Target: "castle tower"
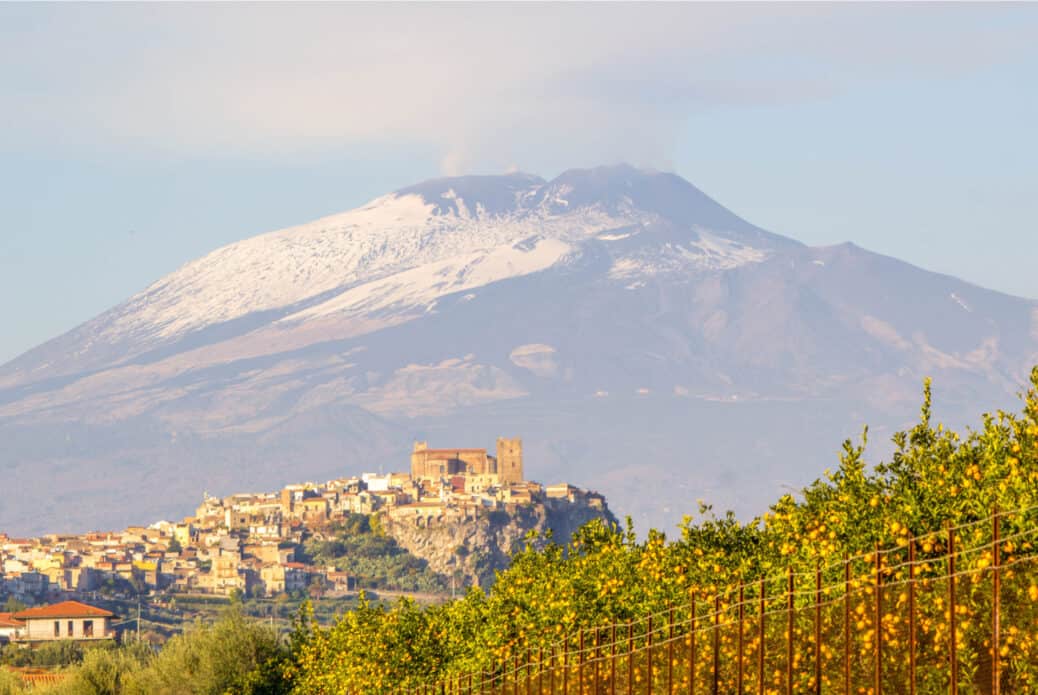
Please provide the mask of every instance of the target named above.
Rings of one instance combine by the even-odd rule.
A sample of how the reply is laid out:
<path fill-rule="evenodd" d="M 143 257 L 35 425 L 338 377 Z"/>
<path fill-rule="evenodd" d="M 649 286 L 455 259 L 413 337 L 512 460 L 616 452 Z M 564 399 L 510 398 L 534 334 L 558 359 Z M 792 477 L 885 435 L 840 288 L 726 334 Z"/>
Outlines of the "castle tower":
<path fill-rule="evenodd" d="M 426 441 L 415 441 L 411 458 L 411 477 L 417 479 L 427 476 L 426 466 L 427 456 L 424 452 L 428 451 L 428 446 Z"/>
<path fill-rule="evenodd" d="M 497 472 L 501 483 L 520 483 L 524 481 L 524 476 L 522 458 L 522 448 L 521 439 L 517 438 L 513 439 L 502 438 L 498 437 L 496 446 Z"/>

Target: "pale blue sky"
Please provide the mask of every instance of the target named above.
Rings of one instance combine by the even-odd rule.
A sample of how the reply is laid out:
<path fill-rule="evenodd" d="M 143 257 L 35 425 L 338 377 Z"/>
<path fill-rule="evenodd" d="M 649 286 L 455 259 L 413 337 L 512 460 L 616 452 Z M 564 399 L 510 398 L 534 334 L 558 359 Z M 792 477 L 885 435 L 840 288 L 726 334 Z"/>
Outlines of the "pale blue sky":
<path fill-rule="evenodd" d="M 749 221 L 812 244 L 854 243 L 999 290 L 1038 299 L 1038 5 L 822 5 L 281 5 L 0 5 L 0 364 L 105 310 L 191 259 L 241 238 L 355 206 L 383 192 L 443 173 L 503 171 L 513 166 L 549 177 L 566 168 L 622 161 L 676 171 Z"/>

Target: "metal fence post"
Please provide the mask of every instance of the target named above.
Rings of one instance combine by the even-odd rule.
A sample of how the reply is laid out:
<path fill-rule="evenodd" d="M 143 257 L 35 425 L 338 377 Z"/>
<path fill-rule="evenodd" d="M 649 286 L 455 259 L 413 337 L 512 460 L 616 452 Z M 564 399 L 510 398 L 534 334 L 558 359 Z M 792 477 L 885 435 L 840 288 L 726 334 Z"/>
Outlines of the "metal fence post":
<path fill-rule="evenodd" d="M 598 695 L 599 671 L 598 663 L 599 653 L 598 645 L 599 639 L 602 633 L 602 628 L 595 628 L 595 687 L 592 691 L 597 695 Z"/>
<path fill-rule="evenodd" d="M 563 695 L 568 695 L 569 665 L 569 638 L 567 637 L 564 642 L 563 647 L 562 661 L 563 691 Z"/>
<path fill-rule="evenodd" d="M 533 665 L 532 653 L 529 647 L 526 648 L 526 672 L 525 676 L 526 684 L 525 689 L 526 695 L 532 695 L 532 663 Z"/>
<path fill-rule="evenodd" d="M 794 628 L 794 593 L 795 583 L 792 565 L 788 569 L 787 618 L 787 636 L 786 691 L 787 695 L 793 695 L 793 650 Z"/>
<path fill-rule="evenodd" d="M 765 695 L 765 642 L 766 634 L 765 630 L 766 618 L 766 587 L 765 580 L 762 576 L 760 582 L 758 638 L 759 639 L 758 660 L 758 675 L 759 695 Z"/>
<path fill-rule="evenodd" d="M 882 583 L 880 545 L 876 542 L 875 549 L 875 636 L 874 689 L 875 695 L 881 695 L 882 684 Z"/>
<path fill-rule="evenodd" d="M 992 583 L 992 695 L 1000 695 L 1001 689 L 1000 646 L 1000 625 L 1001 585 L 1000 566 L 1001 562 L 1000 539 L 1000 518 L 997 505 L 994 510 L 992 544 L 992 566 L 993 570 Z"/>
<path fill-rule="evenodd" d="M 549 665 L 549 694 L 554 695 L 555 691 L 556 652 L 555 646 L 554 644 L 550 646 Z"/>
<path fill-rule="evenodd" d="M 674 609 L 672 605 L 669 610 L 668 647 L 667 651 L 668 665 L 667 673 L 668 687 L 668 695 L 673 695 L 673 669 L 674 647 Z"/>
<path fill-rule="evenodd" d="M 916 631 L 915 590 L 915 565 L 916 561 L 915 550 L 915 538 L 913 534 L 909 538 L 909 569 L 908 592 L 909 630 L 909 695 L 916 695 L 916 642 L 917 638 Z"/>
<path fill-rule="evenodd" d="M 647 636 L 647 645 L 646 668 L 647 673 L 646 682 L 646 691 L 647 695 L 651 695 L 653 690 L 653 662 L 652 658 L 653 652 L 653 620 L 651 614 L 648 619 L 647 626 L 648 633 Z"/>
<path fill-rule="evenodd" d="M 538 648 L 537 665 L 538 665 L 537 676 L 537 689 L 538 695 L 543 695 L 544 691 L 543 682 L 544 669 L 543 652 L 543 646 Z"/>
<path fill-rule="evenodd" d="M 738 608 L 737 612 L 739 625 L 738 624 L 737 655 L 738 662 L 737 675 L 737 691 L 738 695 L 744 695 L 744 593 L 744 584 L 740 580 L 738 595 Z"/>
<path fill-rule="evenodd" d="M 719 680 L 720 676 L 719 669 L 719 660 L 720 651 L 719 644 L 720 622 L 720 594 L 715 594 L 714 607 L 714 624 L 712 638 L 712 695 L 719 695 Z"/>
<path fill-rule="evenodd" d="M 585 632 L 582 627 L 579 632 L 577 662 L 577 691 L 578 695 L 584 695 L 584 682 L 585 648 Z"/>
<path fill-rule="evenodd" d="M 611 654 L 610 665 L 610 695 L 616 695 L 616 670 L 617 648 L 617 636 L 616 623 L 614 619 L 611 626 L 611 643 L 610 650 Z"/>
<path fill-rule="evenodd" d="M 851 693 L 850 640 L 850 618 L 851 612 L 850 608 L 851 592 L 851 575 L 850 560 L 845 552 L 844 559 L 844 602 L 843 649 L 844 691 L 847 695 Z"/>
<path fill-rule="evenodd" d="M 949 522 L 948 527 L 948 547 L 949 615 L 949 645 L 950 667 L 950 695 L 958 695 L 958 665 L 956 627 L 957 620 L 956 613 L 955 542 L 955 531 Z"/>
<path fill-rule="evenodd" d="M 634 667 L 634 648 L 633 625 L 633 619 L 629 619 L 627 626 L 627 636 L 628 640 L 627 661 L 628 670 L 627 685 L 627 695 L 633 695 Z"/>
<path fill-rule="evenodd" d="M 820 560 L 816 560 L 815 583 L 814 638 L 814 652 L 815 662 L 814 666 L 815 688 L 816 695 L 821 695 L 822 685 L 821 652 L 821 611 L 822 581 Z"/>
<path fill-rule="evenodd" d="M 695 592 L 693 592 L 690 598 L 690 617 L 689 640 L 689 695 L 694 695 L 695 691 L 696 667 L 696 605 Z"/>

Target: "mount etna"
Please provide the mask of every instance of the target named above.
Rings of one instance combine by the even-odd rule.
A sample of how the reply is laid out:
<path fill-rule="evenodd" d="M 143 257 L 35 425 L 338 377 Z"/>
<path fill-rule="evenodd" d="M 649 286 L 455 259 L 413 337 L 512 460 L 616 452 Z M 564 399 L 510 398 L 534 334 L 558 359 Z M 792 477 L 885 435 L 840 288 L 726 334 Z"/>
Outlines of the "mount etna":
<path fill-rule="evenodd" d="M 915 417 L 923 378 L 932 375 L 940 415 L 953 425 L 984 408 L 1015 407 L 1031 365 L 1038 362 L 1038 302 L 1011 297 L 847 244 L 814 248 L 748 224 L 678 176 L 621 165 L 566 172 L 551 181 L 524 174 L 437 179 L 391 193 L 351 211 L 228 245 L 182 267 L 111 310 L 0 367 L 0 530 L 19 534 L 107 528 L 186 515 L 206 490 L 218 494 L 375 470 L 406 470 L 413 439 L 439 446 L 489 446 L 498 435 L 523 437 L 528 477 L 550 483 L 566 480 L 600 490 L 618 515 L 631 514 L 640 528 L 670 528 L 702 498 L 749 517 L 781 489 L 795 489 L 835 460 L 840 441 L 869 424 L 879 441 Z"/>

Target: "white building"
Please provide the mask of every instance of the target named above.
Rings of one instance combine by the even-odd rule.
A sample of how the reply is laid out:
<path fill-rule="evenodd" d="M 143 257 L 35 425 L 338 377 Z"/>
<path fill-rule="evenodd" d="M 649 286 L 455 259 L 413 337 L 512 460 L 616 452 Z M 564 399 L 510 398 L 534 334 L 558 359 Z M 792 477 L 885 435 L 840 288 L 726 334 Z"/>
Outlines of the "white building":
<path fill-rule="evenodd" d="M 25 624 L 16 640 L 23 642 L 39 642 L 61 640 L 74 640 L 79 641 L 112 639 L 116 636 L 110 625 L 114 614 L 106 610 L 75 601 L 66 601 L 61 603 L 32 608 L 12 614 L 11 618 Z"/>

